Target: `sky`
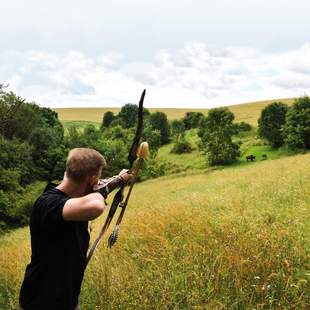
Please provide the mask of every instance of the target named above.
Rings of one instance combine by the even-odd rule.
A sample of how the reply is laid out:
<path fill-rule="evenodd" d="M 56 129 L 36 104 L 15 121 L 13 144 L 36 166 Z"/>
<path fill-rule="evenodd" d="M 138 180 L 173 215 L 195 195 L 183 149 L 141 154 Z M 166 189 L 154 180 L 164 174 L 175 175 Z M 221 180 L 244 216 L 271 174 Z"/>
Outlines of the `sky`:
<path fill-rule="evenodd" d="M 10 89 L 28 101 L 34 101 L 42 106 L 53 107 L 114 107 L 138 101 L 142 90 L 147 89 L 145 107 L 205 108 L 259 100 L 301 96 L 310 93 L 310 2 L 306 0 L 219 0 L 215 1 L 201 0 L 115 0 L 111 1 L 97 0 L 69 0 L 63 1 L 11 0 L 0 2 L 0 83 L 8 83 Z"/>

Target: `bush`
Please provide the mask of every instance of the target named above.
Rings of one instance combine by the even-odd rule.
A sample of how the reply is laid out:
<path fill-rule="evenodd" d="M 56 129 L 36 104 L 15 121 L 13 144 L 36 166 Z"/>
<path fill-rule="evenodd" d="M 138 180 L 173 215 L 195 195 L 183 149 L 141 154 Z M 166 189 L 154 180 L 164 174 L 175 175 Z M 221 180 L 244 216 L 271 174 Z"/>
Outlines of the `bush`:
<path fill-rule="evenodd" d="M 288 110 L 288 106 L 280 102 L 275 102 L 270 104 L 263 109 L 261 113 L 261 116 L 258 121 L 259 131 L 258 130 L 259 135 L 267 140 L 272 146 L 276 148 L 282 146 L 284 142 L 282 131 L 282 127 L 285 123 L 285 117 Z"/>
<path fill-rule="evenodd" d="M 187 112 L 182 120 L 184 124 L 186 130 L 192 129 L 193 128 L 197 128 L 199 127 L 201 123 L 204 118 L 204 114 L 200 112 Z"/>
<path fill-rule="evenodd" d="M 243 121 L 242 122 L 236 123 L 234 124 L 236 131 L 237 134 L 241 132 L 244 132 L 251 131 L 252 127 L 250 124 Z"/>
<path fill-rule="evenodd" d="M 122 107 L 118 115 L 118 116 L 122 121 L 124 125 L 125 129 L 126 128 L 134 127 L 136 125 L 138 114 L 138 106 L 134 104 L 130 104 L 128 103 Z"/>
<path fill-rule="evenodd" d="M 285 139 L 285 143 L 292 149 L 302 148 L 303 149 L 310 149 L 310 97 L 307 96 L 296 99 L 292 107 L 291 107 L 286 115 L 286 122 L 283 127 L 283 131 Z"/>
<path fill-rule="evenodd" d="M 198 134 L 201 138 L 200 147 L 206 154 L 210 165 L 229 164 L 235 161 L 240 155 L 239 144 L 232 142 L 232 137 L 235 131 L 234 124 L 233 125 L 234 116 L 232 112 L 227 108 L 217 108 L 209 110 L 207 117 L 202 124 L 202 128 L 199 130 Z"/>
<path fill-rule="evenodd" d="M 184 139 L 181 139 L 175 143 L 171 151 L 171 153 L 180 154 L 186 153 L 190 153 L 194 150 L 193 149 L 191 145 L 188 141 Z"/>
<path fill-rule="evenodd" d="M 152 154 L 156 154 L 161 144 L 161 134 L 159 130 L 153 130 L 150 126 L 146 126 L 144 129 L 142 139 L 143 140 L 148 142 L 150 151 Z"/>
<path fill-rule="evenodd" d="M 104 113 L 102 122 L 101 126 L 101 130 L 105 130 L 104 129 L 109 127 L 112 122 L 115 118 L 114 113 L 110 111 L 108 111 Z"/>
<path fill-rule="evenodd" d="M 161 143 L 162 145 L 168 143 L 170 138 L 170 129 L 168 121 L 167 116 L 165 113 L 161 112 L 154 112 L 156 113 L 152 113 L 149 117 L 149 123 L 151 127 L 153 130 L 157 130 L 160 132 L 161 136 Z"/>
<path fill-rule="evenodd" d="M 0 231 L 29 224 L 29 220 L 32 208 L 35 201 L 41 194 L 46 186 L 46 182 L 35 182 L 23 188 L 19 187 L 18 190 L 5 190 L 7 191 L 0 190 Z"/>
<path fill-rule="evenodd" d="M 185 126 L 183 121 L 181 120 L 173 120 L 171 123 L 171 130 L 172 134 L 175 138 L 177 140 L 184 136 L 185 130 Z"/>
<path fill-rule="evenodd" d="M 157 158 L 149 157 L 146 161 L 144 166 L 140 173 L 139 174 L 138 180 L 142 181 L 147 179 L 160 177 L 165 175 L 165 171 L 167 170 L 167 166 L 166 162 L 158 160 Z"/>

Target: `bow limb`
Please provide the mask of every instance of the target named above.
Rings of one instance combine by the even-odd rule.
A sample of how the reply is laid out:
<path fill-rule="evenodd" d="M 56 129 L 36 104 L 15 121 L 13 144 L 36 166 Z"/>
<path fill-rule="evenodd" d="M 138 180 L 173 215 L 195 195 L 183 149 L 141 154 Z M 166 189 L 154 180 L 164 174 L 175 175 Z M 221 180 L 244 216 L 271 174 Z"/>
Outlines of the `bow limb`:
<path fill-rule="evenodd" d="M 123 184 L 115 195 L 111 206 L 109 212 L 108 216 L 104 224 L 101 229 L 99 234 L 89 252 L 86 259 L 86 267 L 89 262 L 101 240 L 103 236 L 108 229 L 113 218 L 115 214 L 117 207 L 123 204 L 122 202 L 125 185 Z M 146 91 L 145 88 L 141 95 L 139 103 L 138 114 L 138 121 L 134 139 L 129 152 L 128 156 L 129 166 L 131 170 L 133 168 L 133 164 L 137 157 L 137 152 L 142 134 L 143 128 L 143 104 Z M 123 218 L 123 213 L 122 216 Z"/>
<path fill-rule="evenodd" d="M 133 142 L 128 155 L 128 159 L 130 167 L 131 169 L 133 165 L 133 164 L 137 157 L 137 153 L 142 135 L 143 129 L 143 106 L 146 90 L 143 90 L 139 103 L 138 114 L 138 121 L 136 129 L 135 138 L 134 136 Z"/>
<path fill-rule="evenodd" d="M 137 179 L 138 175 L 139 172 L 143 165 L 145 160 L 148 155 L 149 151 L 148 143 L 147 142 L 143 142 L 140 146 L 137 154 L 138 158 L 135 165 L 134 166 L 132 173 L 133 173 L 133 180 L 132 180 L 126 197 L 124 203 L 123 201 L 120 205 L 122 209 L 114 227 L 114 228 L 108 240 L 108 247 L 112 247 L 118 239 L 119 227 L 123 218 L 129 199 L 134 185 Z"/>

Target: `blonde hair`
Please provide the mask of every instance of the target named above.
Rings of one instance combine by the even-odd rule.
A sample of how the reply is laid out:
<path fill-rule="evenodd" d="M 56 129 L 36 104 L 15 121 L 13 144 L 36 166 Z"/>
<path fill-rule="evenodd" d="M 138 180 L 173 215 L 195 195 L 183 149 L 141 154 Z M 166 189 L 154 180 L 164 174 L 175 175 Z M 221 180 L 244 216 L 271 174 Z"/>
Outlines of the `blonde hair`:
<path fill-rule="evenodd" d="M 84 181 L 86 177 L 94 175 L 98 173 L 100 169 L 106 167 L 106 162 L 104 157 L 97 151 L 93 149 L 85 148 L 73 148 L 69 153 L 67 158 L 66 167 L 66 174 L 68 178 L 78 182 Z"/>

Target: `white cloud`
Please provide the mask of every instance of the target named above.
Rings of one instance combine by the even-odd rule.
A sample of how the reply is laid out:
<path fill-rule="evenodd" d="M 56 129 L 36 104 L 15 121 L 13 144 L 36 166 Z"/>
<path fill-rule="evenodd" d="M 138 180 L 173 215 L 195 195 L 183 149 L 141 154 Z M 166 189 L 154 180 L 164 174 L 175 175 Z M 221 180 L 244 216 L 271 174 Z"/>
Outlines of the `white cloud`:
<path fill-rule="evenodd" d="M 306 44 L 295 50 L 274 54 L 261 52 L 252 48 L 244 47 L 231 47 L 219 49 L 212 49 L 203 42 L 188 42 L 183 48 L 173 53 L 167 50 L 159 50 L 150 62 L 124 62 L 124 55 L 114 52 L 103 55 L 90 57 L 80 52 L 73 51 L 65 53 L 50 53 L 38 50 L 25 52 L 0 52 L 0 81 L 10 83 L 10 88 L 18 94 L 30 101 L 35 101 L 44 106 L 58 107 L 77 106 L 120 106 L 127 102 L 136 102 L 143 88 L 147 88 L 146 107 L 209 107 L 265 99 L 299 96 L 309 92 L 310 84 L 310 43 Z"/>

